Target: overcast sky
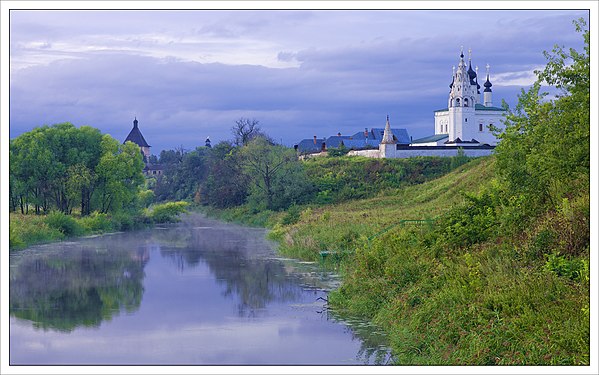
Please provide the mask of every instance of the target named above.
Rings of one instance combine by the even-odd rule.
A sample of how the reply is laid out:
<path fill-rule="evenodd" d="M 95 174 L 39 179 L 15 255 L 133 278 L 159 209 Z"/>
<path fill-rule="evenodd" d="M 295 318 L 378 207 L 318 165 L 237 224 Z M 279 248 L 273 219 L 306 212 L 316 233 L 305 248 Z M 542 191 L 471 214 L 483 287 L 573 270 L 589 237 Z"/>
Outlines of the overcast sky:
<path fill-rule="evenodd" d="M 415 138 L 434 134 L 433 110 L 446 107 L 453 64 L 457 65 L 462 45 L 466 56 L 472 48 L 472 66 L 478 66 L 483 83 L 486 63 L 490 64 L 494 105 L 500 105 L 503 98 L 513 106 L 521 89 L 534 81 L 533 71 L 546 63 L 542 53 L 557 44 L 581 49 L 582 39 L 571 23 L 580 16 L 588 20 L 588 11 L 560 10 L 443 11 L 389 10 L 365 11 L 152 11 L 130 10 L 37 11 L 11 10 L 10 15 L 10 138 L 15 137 L 38 126 L 68 121 L 76 125 L 92 125 L 122 141 L 130 130 L 135 115 L 153 154 L 180 146 L 190 150 L 202 144 L 208 135 L 213 143 L 231 138 L 231 128 L 239 117 L 256 118 L 266 133 L 290 146 L 305 138 L 354 133 L 369 127 L 383 127 L 388 114 L 393 128 L 404 128 Z"/>

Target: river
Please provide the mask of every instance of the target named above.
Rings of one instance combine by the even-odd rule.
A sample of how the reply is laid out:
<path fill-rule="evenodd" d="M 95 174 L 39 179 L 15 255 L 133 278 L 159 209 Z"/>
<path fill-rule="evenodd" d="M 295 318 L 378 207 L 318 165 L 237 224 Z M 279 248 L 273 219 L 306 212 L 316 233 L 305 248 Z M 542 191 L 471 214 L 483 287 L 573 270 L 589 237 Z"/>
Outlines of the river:
<path fill-rule="evenodd" d="M 322 270 L 318 265 L 279 257 L 275 249 L 276 245 L 265 239 L 265 230 L 232 225 L 193 214 L 185 216 L 181 223 L 144 230 L 91 237 L 71 241 L 34 246 L 10 255 L 10 365 L 338 365 L 385 364 L 390 362 L 384 336 L 365 322 L 342 320 L 326 306 L 327 292 L 339 284 L 338 275 Z"/>

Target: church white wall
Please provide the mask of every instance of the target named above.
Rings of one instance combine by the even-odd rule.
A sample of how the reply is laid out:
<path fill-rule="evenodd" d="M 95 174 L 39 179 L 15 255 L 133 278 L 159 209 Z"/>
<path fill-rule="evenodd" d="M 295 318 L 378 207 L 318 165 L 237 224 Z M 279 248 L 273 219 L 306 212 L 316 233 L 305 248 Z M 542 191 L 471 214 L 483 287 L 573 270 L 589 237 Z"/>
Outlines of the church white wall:
<path fill-rule="evenodd" d="M 379 149 L 373 149 L 371 150 L 352 150 L 348 152 L 348 156 L 362 156 L 372 158 L 380 158 L 381 154 Z"/>
<path fill-rule="evenodd" d="M 456 156 L 458 152 L 458 148 L 448 147 L 445 149 L 420 149 L 416 148 L 393 150 L 393 152 L 389 152 L 386 157 L 391 158 L 407 158 L 421 156 L 428 156 L 449 157 Z M 493 149 L 468 149 L 464 148 L 464 154 L 469 157 L 478 157 L 491 155 L 494 151 Z"/>
<path fill-rule="evenodd" d="M 448 132 L 449 120 L 449 113 L 448 111 L 444 111 L 442 112 L 435 112 L 435 135 L 440 134 L 447 134 Z"/>
<path fill-rule="evenodd" d="M 504 127 L 503 120 L 504 117 L 502 112 L 497 111 L 490 112 L 486 113 L 477 115 L 477 121 L 473 130 L 473 136 L 470 138 L 474 138 L 482 144 L 496 145 L 498 141 L 489 128 L 490 124 L 503 130 Z M 482 131 L 480 131 L 480 126 L 482 123 Z"/>

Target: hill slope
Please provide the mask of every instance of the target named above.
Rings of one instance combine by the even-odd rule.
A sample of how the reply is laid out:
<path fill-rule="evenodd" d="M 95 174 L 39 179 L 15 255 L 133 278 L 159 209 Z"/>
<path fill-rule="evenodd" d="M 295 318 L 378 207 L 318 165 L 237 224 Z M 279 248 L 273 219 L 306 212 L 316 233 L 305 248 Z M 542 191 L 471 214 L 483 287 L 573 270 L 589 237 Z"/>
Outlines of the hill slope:
<path fill-rule="evenodd" d="M 588 195 L 573 200 L 569 212 L 550 210 L 538 217 L 525 219 L 517 216 L 517 204 L 501 202 L 500 186 L 495 182 L 495 157 L 473 160 L 447 175 L 425 183 L 387 192 L 374 198 L 350 201 L 340 204 L 306 208 L 297 215 L 295 224 L 276 224 L 270 235 L 281 242 L 281 250 L 284 254 L 322 262 L 328 266 L 339 267 L 344 276 L 342 287 L 330 294 L 329 301 L 332 308 L 343 314 L 371 319 L 388 333 L 396 364 L 408 365 L 514 365 L 580 365 L 589 363 L 589 248 L 565 256 L 558 251 L 564 247 L 564 228 L 583 239 L 589 225 L 580 220 L 588 206 Z M 414 220 L 436 218 L 434 225 L 397 225 L 402 220 Z M 325 259 L 321 256 L 323 251 L 329 252 Z"/>

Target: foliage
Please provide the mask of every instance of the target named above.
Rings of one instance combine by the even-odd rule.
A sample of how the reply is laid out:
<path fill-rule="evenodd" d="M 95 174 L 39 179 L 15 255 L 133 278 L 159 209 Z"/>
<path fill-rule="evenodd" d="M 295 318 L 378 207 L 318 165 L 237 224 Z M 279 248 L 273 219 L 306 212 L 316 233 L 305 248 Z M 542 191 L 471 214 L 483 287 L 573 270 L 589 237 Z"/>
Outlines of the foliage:
<path fill-rule="evenodd" d="M 584 22 L 580 20 L 574 23 L 578 31 L 582 32 L 585 45 L 583 53 L 572 49 L 565 51 L 563 47 L 556 46 L 551 53 L 544 52 L 549 61 L 544 70 L 537 72 L 538 80 L 528 91 L 522 91 L 517 105 L 514 111 L 509 111 L 505 123 L 505 131 L 499 135 L 501 141 L 496 149 L 498 173 L 513 195 L 523 194 L 526 198 L 526 209 L 530 210 L 546 202 L 555 205 L 559 204 L 563 198 L 569 198 L 589 190 L 590 150 L 590 78 L 589 33 Z M 547 100 L 548 92 L 541 92 L 542 83 L 555 86 L 559 93 L 553 100 Z"/>
<path fill-rule="evenodd" d="M 188 203 L 183 201 L 176 202 L 168 202 L 163 204 L 159 204 L 151 207 L 147 215 L 150 220 L 155 223 L 170 223 L 179 221 L 178 215 L 187 212 Z"/>
<path fill-rule="evenodd" d="M 56 228 L 51 228 L 45 221 L 45 217 L 36 215 L 27 215 L 12 213 L 10 214 L 9 233 L 9 246 L 11 250 L 23 248 L 33 244 L 60 240 L 64 238 L 64 234 Z"/>
<path fill-rule="evenodd" d="M 327 156 L 330 157 L 338 157 L 347 155 L 350 150 L 342 144 L 339 147 L 335 148 L 328 148 L 327 151 Z"/>
<path fill-rule="evenodd" d="M 387 189 L 399 188 L 413 184 L 421 183 L 449 172 L 450 159 L 437 157 L 422 157 L 406 159 L 375 159 L 360 157 L 338 157 L 334 158 L 313 158 L 303 163 L 308 177 L 314 185 L 316 190 L 316 198 L 314 202 L 320 204 L 325 204 L 341 202 L 346 200 L 371 197 Z"/>
<path fill-rule="evenodd" d="M 51 228 L 57 229 L 67 237 L 76 236 L 82 234 L 83 229 L 79 223 L 72 217 L 65 214 L 61 212 L 52 212 L 46 216 L 45 221 L 47 225 Z"/>
<path fill-rule="evenodd" d="M 554 253 L 547 256 L 547 261 L 543 267 L 544 270 L 555 273 L 557 275 L 566 277 L 576 281 L 589 281 L 589 263 L 587 259 L 575 258 L 568 258 L 558 253 Z"/>
<path fill-rule="evenodd" d="M 495 209 L 496 205 L 495 197 L 486 190 L 480 194 L 464 194 L 465 202 L 457 206 L 450 211 L 443 215 L 437 220 L 437 224 L 435 236 L 437 237 L 435 245 L 438 251 L 460 249 L 479 243 L 483 242 L 496 235 L 495 231 L 498 225 L 498 221 Z"/>
<path fill-rule="evenodd" d="M 457 155 L 452 157 L 451 158 L 450 169 L 453 170 L 466 163 L 471 159 L 467 156 L 466 156 L 464 151 L 462 147 L 458 148 Z"/>
<path fill-rule="evenodd" d="M 282 146 L 272 145 L 266 138 L 259 137 L 250 141 L 240 150 L 237 160 L 242 167 L 251 184 L 249 199 L 250 204 L 260 210 L 277 210 L 286 208 L 292 204 L 302 203 L 308 199 L 311 187 L 306 178 L 302 167 L 293 150 Z"/>
<path fill-rule="evenodd" d="M 106 213 L 130 208 L 139 187 L 143 180 L 142 172 L 143 164 L 139 148 L 133 144 L 122 145 L 108 135 L 102 135 L 99 130 L 88 126 L 77 128 L 69 123 L 38 127 L 10 141 L 10 199 L 12 212 L 18 209 L 25 215 L 32 206 L 36 214 L 47 213 L 54 209 L 66 214 L 71 214 L 74 208 L 79 207 L 80 214 L 84 216 L 96 210 Z"/>
<path fill-rule="evenodd" d="M 192 197 L 200 191 L 200 187 L 209 172 L 207 159 L 211 153 L 210 149 L 206 147 L 197 147 L 195 150 L 187 153 L 180 150 L 169 150 L 161 152 L 160 163 L 165 167 L 164 174 L 158 179 L 154 188 L 156 199 L 160 201 L 188 199 Z"/>
<path fill-rule="evenodd" d="M 86 233 L 102 233 L 109 232 L 114 230 L 114 224 L 108 214 L 103 214 L 96 211 L 90 215 L 85 217 L 82 217 L 79 221 L 81 225 L 84 229 Z"/>
<path fill-rule="evenodd" d="M 248 193 L 249 177 L 242 172 L 242 167 L 237 163 L 239 148 L 235 147 L 227 142 L 222 142 L 211 148 L 206 160 L 208 173 L 200 189 L 200 200 L 203 204 L 218 208 L 226 208 L 239 206 L 245 203 Z"/>

